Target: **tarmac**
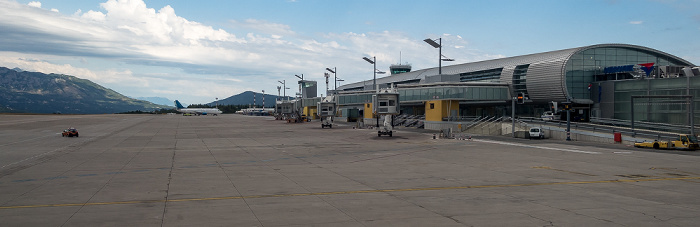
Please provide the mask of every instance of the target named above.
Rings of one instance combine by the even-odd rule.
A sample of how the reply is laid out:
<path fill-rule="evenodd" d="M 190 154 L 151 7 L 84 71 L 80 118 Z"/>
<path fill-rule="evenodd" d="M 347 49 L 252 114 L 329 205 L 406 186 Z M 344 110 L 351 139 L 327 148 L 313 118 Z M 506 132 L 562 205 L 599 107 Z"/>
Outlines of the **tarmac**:
<path fill-rule="evenodd" d="M 337 123 L 331 128 L 321 129 L 321 122 L 289 123 L 272 118 L 237 115 L 202 116 L 160 115 L 11 115 L 0 115 L 0 226 L 696 226 L 700 221 L 700 158 L 696 152 L 678 151 L 659 152 L 622 145 L 548 139 L 532 140 L 493 136 L 487 137 L 474 135 L 471 140 L 434 139 L 431 131 L 397 128 L 391 137 L 377 137 L 377 130 L 353 129 L 352 124 Z M 69 127 L 77 128 L 81 137 L 63 138 L 59 132 Z"/>

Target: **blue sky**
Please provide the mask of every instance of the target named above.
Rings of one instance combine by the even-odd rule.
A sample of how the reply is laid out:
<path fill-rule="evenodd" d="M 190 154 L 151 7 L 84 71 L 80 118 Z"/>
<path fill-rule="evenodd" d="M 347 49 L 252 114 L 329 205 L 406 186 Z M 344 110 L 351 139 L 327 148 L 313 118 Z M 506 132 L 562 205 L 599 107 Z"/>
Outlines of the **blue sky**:
<path fill-rule="evenodd" d="M 269 0 L 265 1 L 103 0 L 94 1 L 72 0 L 50 1 L 0 0 L 0 29 L 4 34 L 0 39 L 0 66 L 17 67 L 30 71 L 67 74 L 90 80 L 129 96 L 155 96 L 181 100 L 186 103 L 206 103 L 250 90 L 276 94 L 279 80 L 286 80 L 291 93 L 296 92 L 294 74 L 304 74 L 306 78 L 319 81 L 319 94 L 325 91 L 325 67 L 337 67 L 339 77 L 350 83 L 372 78 L 372 66 L 363 60 L 363 56 L 377 56 L 377 68 L 387 72 L 389 65 L 401 61 L 411 63 L 414 69 L 436 67 L 437 50 L 422 41 L 426 38 L 443 38 L 443 54 L 457 60 L 446 64 L 456 64 L 605 43 L 622 43 L 646 46 L 678 56 L 696 64 L 700 61 L 700 1 L 676 1 L 668 0 L 646 1 L 553 1 L 410 1 Z"/>

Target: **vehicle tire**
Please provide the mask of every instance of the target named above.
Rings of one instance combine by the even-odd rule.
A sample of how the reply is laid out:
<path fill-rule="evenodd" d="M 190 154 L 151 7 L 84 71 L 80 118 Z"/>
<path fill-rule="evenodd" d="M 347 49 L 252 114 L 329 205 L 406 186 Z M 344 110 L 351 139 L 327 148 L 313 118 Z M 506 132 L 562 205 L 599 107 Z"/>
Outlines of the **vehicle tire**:
<path fill-rule="evenodd" d="M 329 128 L 332 128 L 332 123 L 330 126 L 329 124 Z"/>
<path fill-rule="evenodd" d="M 381 132 L 378 132 L 378 137 L 381 137 L 382 133 L 381 135 Z"/>
<path fill-rule="evenodd" d="M 393 137 L 393 132 L 390 131 L 389 134 L 390 137 Z"/>
<path fill-rule="evenodd" d="M 659 149 L 660 147 L 658 143 L 654 143 L 653 146 L 654 149 Z"/>
<path fill-rule="evenodd" d="M 325 125 L 322 124 L 322 128 L 325 128 Z"/>

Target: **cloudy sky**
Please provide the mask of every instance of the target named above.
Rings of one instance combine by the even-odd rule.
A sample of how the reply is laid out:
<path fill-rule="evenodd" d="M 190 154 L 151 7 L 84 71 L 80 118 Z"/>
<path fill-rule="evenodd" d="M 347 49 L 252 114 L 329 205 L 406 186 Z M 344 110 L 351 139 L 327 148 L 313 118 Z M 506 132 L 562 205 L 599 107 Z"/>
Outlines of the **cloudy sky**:
<path fill-rule="evenodd" d="M 700 1 L 657 0 L 653 1 L 597 0 L 577 1 L 570 0 L 496 1 L 436 0 L 430 1 L 396 0 L 213 0 L 201 1 L 179 0 L 46 0 L 42 1 L 0 0 L 0 66 L 49 73 L 67 74 L 90 80 L 128 96 L 154 96 L 180 100 L 186 103 L 205 103 L 224 98 L 249 90 L 277 94 L 278 80 L 286 80 L 290 95 L 297 91 L 295 74 L 319 82 L 319 95 L 325 91 L 325 67 L 337 67 L 338 77 L 350 83 L 372 78 L 372 66 L 361 58 L 377 56 L 377 69 L 387 71 L 390 64 L 409 62 L 416 69 L 437 67 L 437 50 L 422 41 L 426 38 L 443 38 L 443 55 L 457 60 L 446 64 L 456 64 L 605 43 L 622 43 L 646 46 L 678 56 L 696 64 L 700 61 Z"/>

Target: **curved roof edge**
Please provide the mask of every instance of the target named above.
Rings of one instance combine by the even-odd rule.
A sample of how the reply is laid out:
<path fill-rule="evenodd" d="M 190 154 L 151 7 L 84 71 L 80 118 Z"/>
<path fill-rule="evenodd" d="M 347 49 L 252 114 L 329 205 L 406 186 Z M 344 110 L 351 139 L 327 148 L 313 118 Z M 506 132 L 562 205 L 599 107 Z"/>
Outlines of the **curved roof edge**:
<path fill-rule="evenodd" d="M 673 58 L 673 59 L 688 65 L 689 66 L 695 66 L 694 64 L 684 59 L 674 55 L 655 49 L 643 46 L 636 45 L 630 44 L 615 43 L 611 43 L 609 44 L 598 44 L 592 45 L 576 48 L 578 52 L 586 50 L 595 48 L 612 47 L 620 47 L 633 48 L 640 49 L 654 53 L 656 53 L 668 56 Z"/>
<path fill-rule="evenodd" d="M 598 44 L 559 50 L 502 58 L 445 66 L 442 67 L 444 74 L 451 74 L 489 69 L 500 66 L 501 67 L 515 63 L 522 64 L 522 63 L 544 59 L 561 58 L 568 59 L 573 55 L 579 52 L 594 48 L 613 47 L 619 47 L 637 49 L 668 56 L 689 66 L 695 66 L 691 62 L 671 54 L 651 48 L 637 45 L 617 43 L 611 43 L 607 44 Z M 423 79 L 427 76 L 432 75 L 437 75 L 438 67 L 433 67 L 389 76 L 381 78 L 377 78 L 377 83 L 392 83 L 410 80 Z M 347 89 L 359 87 L 363 87 L 366 82 L 372 80 L 366 80 L 339 86 L 338 89 Z"/>

